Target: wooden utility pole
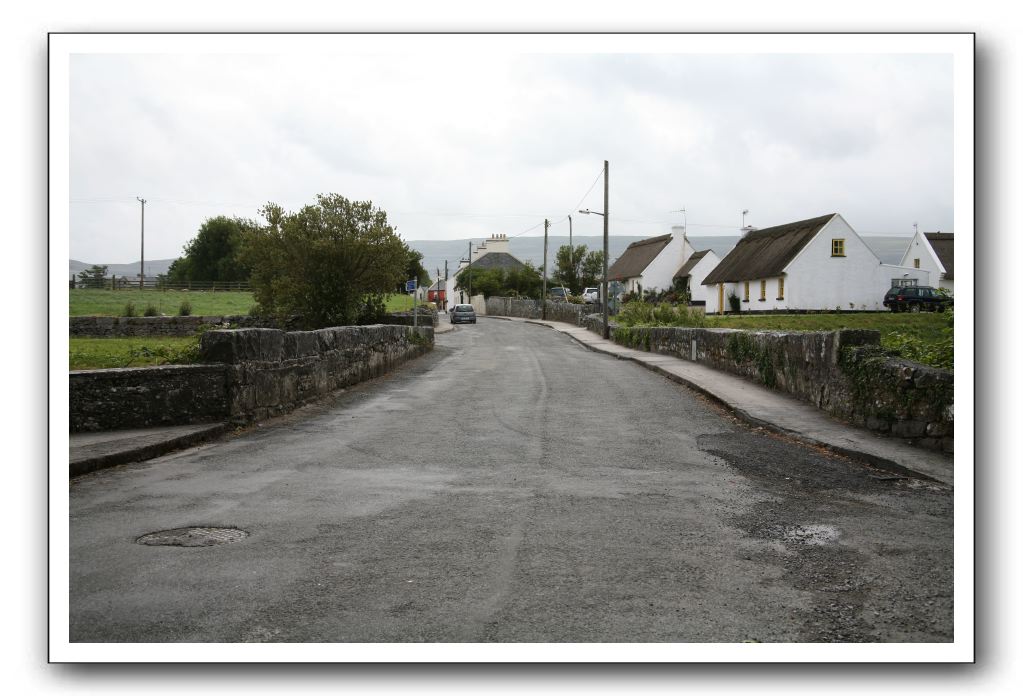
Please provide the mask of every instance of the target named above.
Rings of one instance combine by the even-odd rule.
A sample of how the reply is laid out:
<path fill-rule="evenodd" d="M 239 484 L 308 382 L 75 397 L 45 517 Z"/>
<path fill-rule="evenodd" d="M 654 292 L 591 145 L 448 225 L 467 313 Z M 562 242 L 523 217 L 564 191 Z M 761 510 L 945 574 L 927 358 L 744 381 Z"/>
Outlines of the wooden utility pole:
<path fill-rule="evenodd" d="M 146 199 L 137 197 L 137 199 L 141 204 L 141 240 L 140 263 L 140 271 L 139 288 L 141 291 L 144 287 L 144 214 Z"/>
<path fill-rule="evenodd" d="M 546 308 L 547 304 L 547 263 L 548 241 L 548 234 L 549 222 L 546 218 L 544 221 L 544 244 L 543 267 L 543 288 L 541 302 L 542 319 L 546 320 L 547 316 L 547 312 Z"/>
<path fill-rule="evenodd" d="M 448 299 L 446 295 L 446 291 L 448 276 L 448 263 L 445 259 L 444 279 L 445 281 L 444 286 L 445 290 L 444 303 L 444 309 L 447 313 L 447 306 L 448 302 L 447 301 Z"/>
<path fill-rule="evenodd" d="M 604 214 L 603 221 L 604 225 L 603 230 L 603 279 L 602 283 L 603 289 L 602 297 L 603 303 L 603 338 L 609 339 L 609 328 L 608 307 L 609 303 L 608 290 L 608 252 L 609 207 L 608 184 L 608 171 L 609 167 L 607 159 L 604 162 Z"/>
<path fill-rule="evenodd" d="M 471 262 L 472 264 L 471 251 L 472 243 L 470 239 L 469 244 L 469 257 L 468 255 L 469 264 L 467 268 L 468 278 L 468 293 L 469 305 L 472 301 L 471 286 Z"/>

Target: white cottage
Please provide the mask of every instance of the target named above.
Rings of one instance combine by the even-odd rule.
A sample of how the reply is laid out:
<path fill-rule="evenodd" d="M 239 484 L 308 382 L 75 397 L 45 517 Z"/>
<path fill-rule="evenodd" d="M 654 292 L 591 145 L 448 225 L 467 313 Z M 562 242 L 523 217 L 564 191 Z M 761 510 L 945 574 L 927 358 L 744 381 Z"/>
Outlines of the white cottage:
<path fill-rule="evenodd" d="M 680 268 L 695 251 L 683 234 L 667 234 L 656 237 L 640 240 L 629 245 L 625 251 L 608 269 L 608 280 L 622 282 L 625 292 L 637 292 L 641 289 L 659 291 L 667 290 L 672 287 L 674 276 Z"/>
<path fill-rule="evenodd" d="M 719 263 L 721 259 L 710 249 L 693 252 L 679 270 L 674 274 L 674 280 L 682 280 L 683 284 L 689 289 L 691 300 L 695 302 L 702 302 L 710 304 L 712 300 L 710 287 L 703 285 L 703 281 Z"/>
<path fill-rule="evenodd" d="M 708 313 L 730 311 L 728 296 L 733 294 L 739 298 L 740 311 L 795 310 L 883 310 L 882 300 L 886 291 L 892 286 L 913 274 L 921 284 L 930 284 L 930 274 L 925 270 L 883 263 L 839 214 L 834 213 L 815 218 L 748 232 L 702 282 L 712 292 L 706 308 Z"/>
<path fill-rule="evenodd" d="M 920 282 L 920 284 L 943 288 L 950 293 L 954 293 L 954 233 L 935 232 L 925 233 L 917 231 L 914 235 L 901 261 L 901 265 L 927 271 L 930 275 L 931 283 Z"/>

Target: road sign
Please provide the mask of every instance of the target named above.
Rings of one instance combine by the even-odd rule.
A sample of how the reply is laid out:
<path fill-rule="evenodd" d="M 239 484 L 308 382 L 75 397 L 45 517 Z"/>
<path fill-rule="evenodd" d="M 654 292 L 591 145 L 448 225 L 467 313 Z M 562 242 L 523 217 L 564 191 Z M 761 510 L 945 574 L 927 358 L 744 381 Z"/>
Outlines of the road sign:
<path fill-rule="evenodd" d="M 406 292 L 415 292 L 417 285 L 417 281 L 414 279 L 406 281 Z"/>

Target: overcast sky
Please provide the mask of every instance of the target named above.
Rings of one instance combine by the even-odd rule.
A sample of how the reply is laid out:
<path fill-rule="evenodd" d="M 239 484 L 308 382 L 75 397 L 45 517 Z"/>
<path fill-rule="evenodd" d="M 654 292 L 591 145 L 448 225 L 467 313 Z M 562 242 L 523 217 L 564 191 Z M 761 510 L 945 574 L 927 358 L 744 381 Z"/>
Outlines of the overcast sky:
<path fill-rule="evenodd" d="M 604 159 L 610 160 L 611 234 L 654 236 L 683 221 L 677 210 L 685 206 L 691 235 L 737 234 L 746 208 L 748 224 L 764 227 L 839 211 L 860 234 L 909 235 L 916 221 L 921 229 L 951 231 L 953 186 L 952 57 L 943 55 L 438 55 L 411 53 L 404 55 L 74 55 L 71 59 L 70 126 L 70 256 L 86 262 L 125 263 L 139 259 L 139 197 L 146 198 L 146 258 L 175 258 L 206 218 L 221 214 L 257 218 L 260 205 L 271 200 L 294 210 L 325 191 L 376 203 L 408 241 L 541 233 L 544 216 L 560 222 L 551 233 L 568 234 L 564 217 L 578 207 L 602 208 L 602 183 L 596 182 Z M 600 234 L 601 218 L 573 214 L 575 234 Z"/>

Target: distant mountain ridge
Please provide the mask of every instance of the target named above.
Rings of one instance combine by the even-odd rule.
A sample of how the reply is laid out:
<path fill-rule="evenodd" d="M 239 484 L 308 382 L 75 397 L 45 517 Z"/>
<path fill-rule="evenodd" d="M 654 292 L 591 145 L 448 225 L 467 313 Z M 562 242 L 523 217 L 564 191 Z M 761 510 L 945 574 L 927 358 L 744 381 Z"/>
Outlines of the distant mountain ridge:
<path fill-rule="evenodd" d="M 450 274 L 457 270 L 459 260 L 468 254 L 469 239 L 455 240 L 407 240 L 407 245 L 423 254 L 423 264 L 431 278 L 435 278 L 438 271 L 443 275 L 445 259 Z M 898 263 L 909 245 L 910 237 L 862 236 L 865 242 L 884 263 Z M 543 258 L 543 237 L 532 236 L 509 238 L 509 252 L 522 261 L 528 261 L 540 268 Z M 719 258 L 723 258 L 741 237 L 737 235 L 725 236 L 688 236 L 689 240 L 696 250 L 711 249 Z M 610 265 L 632 243 L 649 237 L 635 236 L 609 236 Z M 108 275 L 137 277 L 139 270 L 139 261 L 126 264 L 108 264 Z M 568 236 L 549 236 L 548 241 L 548 268 L 553 269 L 558 247 L 568 245 Z M 146 276 L 153 276 L 166 273 L 174 259 L 146 260 Z M 603 241 L 601 236 L 587 236 L 575 235 L 572 240 L 574 245 L 586 245 L 589 251 L 602 249 Z M 72 259 L 69 263 L 70 274 L 74 275 L 94 265 Z M 472 240 L 474 249 L 482 239 L 477 238 Z"/>

